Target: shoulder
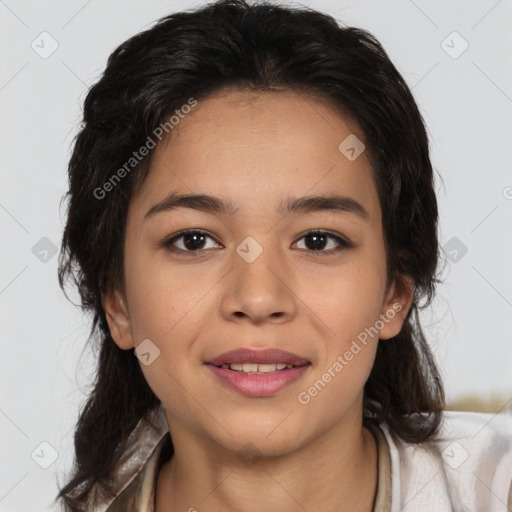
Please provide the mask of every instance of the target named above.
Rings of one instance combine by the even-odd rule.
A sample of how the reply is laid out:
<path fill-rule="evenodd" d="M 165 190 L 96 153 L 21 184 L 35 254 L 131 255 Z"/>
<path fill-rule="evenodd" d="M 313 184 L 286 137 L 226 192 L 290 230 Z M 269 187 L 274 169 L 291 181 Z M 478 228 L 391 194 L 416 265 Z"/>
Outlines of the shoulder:
<path fill-rule="evenodd" d="M 487 461 L 497 461 L 505 459 L 512 464 L 512 413 L 500 414 L 465 412 L 445 411 L 444 416 L 440 429 L 433 442 L 441 447 L 441 455 L 450 468 L 462 466 L 467 460 L 469 465 L 477 463 L 480 455 L 485 455 Z"/>
<path fill-rule="evenodd" d="M 115 498 L 106 510 L 106 512 L 153 512 L 154 508 L 154 499 L 157 480 L 160 468 L 165 458 L 165 449 L 168 445 L 170 438 L 168 435 L 161 439 L 150 456 L 140 468 L 138 472 L 131 482 Z"/>
<path fill-rule="evenodd" d="M 400 501 L 403 512 L 412 511 L 419 512 L 424 510 L 449 511 L 473 511 L 506 512 L 512 500 L 512 415 L 464 412 L 445 411 L 438 434 L 429 442 L 418 444 L 405 442 L 395 435 L 384 425 L 383 430 L 389 445 L 392 469 L 392 493 L 395 501 Z"/>
<path fill-rule="evenodd" d="M 108 499 L 104 500 L 96 510 L 96 512 L 152 512 L 154 508 L 154 494 L 159 470 L 172 449 L 172 445 L 165 416 L 165 409 L 161 406 L 146 415 L 138 424 L 131 436 L 132 441 L 127 452 L 123 454 L 122 460 L 113 478 L 115 485 L 114 494 Z"/>

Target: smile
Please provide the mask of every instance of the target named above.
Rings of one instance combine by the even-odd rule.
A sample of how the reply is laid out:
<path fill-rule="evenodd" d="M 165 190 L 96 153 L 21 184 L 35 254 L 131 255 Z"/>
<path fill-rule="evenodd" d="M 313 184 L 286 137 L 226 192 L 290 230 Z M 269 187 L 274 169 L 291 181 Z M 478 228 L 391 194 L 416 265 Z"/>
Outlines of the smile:
<path fill-rule="evenodd" d="M 238 372 L 242 372 L 248 374 L 265 374 L 295 367 L 294 365 L 282 363 L 262 363 L 258 364 L 254 363 L 232 363 L 230 364 L 224 364 L 220 366 L 220 368 L 233 370 Z"/>

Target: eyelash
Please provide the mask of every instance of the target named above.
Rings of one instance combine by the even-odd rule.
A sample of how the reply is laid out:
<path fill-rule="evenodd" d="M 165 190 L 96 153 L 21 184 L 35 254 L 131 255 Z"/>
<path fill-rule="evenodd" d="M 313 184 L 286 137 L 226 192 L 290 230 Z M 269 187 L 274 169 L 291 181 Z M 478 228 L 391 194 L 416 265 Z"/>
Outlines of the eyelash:
<path fill-rule="evenodd" d="M 320 256 L 333 254 L 353 247 L 353 244 L 344 238 L 323 230 L 311 230 L 302 235 L 299 239 L 300 240 L 309 236 L 319 235 L 323 235 L 336 241 L 339 245 L 335 249 L 313 251 L 315 250 L 301 249 L 310 253 L 314 256 Z M 193 251 L 173 247 L 173 243 L 183 237 L 189 234 L 198 234 L 203 235 L 214 240 L 212 236 L 205 231 L 198 229 L 189 229 L 180 232 L 164 240 L 160 245 L 171 252 L 195 255 L 200 255 L 209 249 L 200 249 Z"/>

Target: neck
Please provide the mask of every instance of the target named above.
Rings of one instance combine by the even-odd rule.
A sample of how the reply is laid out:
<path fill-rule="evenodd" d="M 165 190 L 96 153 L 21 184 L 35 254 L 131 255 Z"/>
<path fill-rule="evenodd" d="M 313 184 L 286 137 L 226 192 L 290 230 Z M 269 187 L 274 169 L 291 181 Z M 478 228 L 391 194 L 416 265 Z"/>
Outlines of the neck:
<path fill-rule="evenodd" d="M 360 424 L 348 429 L 346 424 L 333 428 L 297 451 L 279 456 L 242 457 L 211 443 L 198 441 L 188 430 L 175 425 L 171 431 L 176 453 L 161 469 L 157 483 L 155 512 L 174 512 L 186 510 L 217 512 L 228 510 L 252 511 L 257 504 L 258 509 L 291 512 L 300 510 L 349 511 L 355 510 L 372 512 L 378 483 L 378 455 L 376 442 L 372 434 Z"/>

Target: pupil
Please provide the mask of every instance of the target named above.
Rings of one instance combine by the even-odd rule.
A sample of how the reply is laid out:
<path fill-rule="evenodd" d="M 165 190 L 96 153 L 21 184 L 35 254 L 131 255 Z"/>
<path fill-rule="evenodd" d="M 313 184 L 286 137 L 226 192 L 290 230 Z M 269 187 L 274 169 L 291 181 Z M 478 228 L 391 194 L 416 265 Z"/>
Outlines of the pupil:
<path fill-rule="evenodd" d="M 204 241 L 204 235 L 200 234 L 186 234 L 184 237 L 184 244 L 187 249 L 198 249 Z M 193 244 L 191 244 L 187 242 L 191 240 L 193 240 Z"/>
<path fill-rule="evenodd" d="M 306 241 L 306 246 L 308 246 L 308 249 L 317 250 L 318 250 L 320 245 L 321 247 L 325 241 L 325 235 L 319 234 L 314 234 L 307 237 L 306 236 L 306 240 L 312 240 L 315 242 L 312 244 L 308 244 Z"/>

